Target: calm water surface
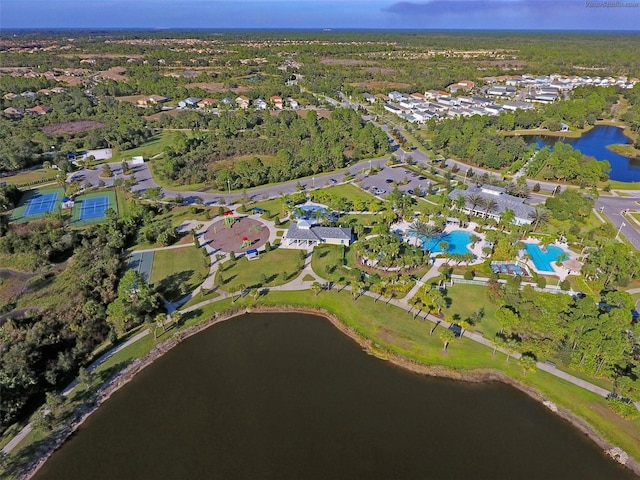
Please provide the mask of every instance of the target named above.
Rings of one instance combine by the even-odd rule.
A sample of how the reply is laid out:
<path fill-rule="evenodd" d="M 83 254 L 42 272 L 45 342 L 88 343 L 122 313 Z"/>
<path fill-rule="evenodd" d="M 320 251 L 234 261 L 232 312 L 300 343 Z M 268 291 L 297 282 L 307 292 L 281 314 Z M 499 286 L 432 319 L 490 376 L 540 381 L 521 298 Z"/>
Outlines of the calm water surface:
<path fill-rule="evenodd" d="M 542 136 L 533 136 L 529 137 L 540 148 L 547 146 L 552 147 L 559 141 L 569 144 L 575 149 L 580 150 L 582 154 L 594 157 L 598 160 L 608 160 L 611 165 L 610 179 L 614 180 L 630 182 L 635 181 L 640 181 L 640 159 L 631 159 L 618 154 L 606 148 L 609 144 L 626 144 L 632 141 L 623 133 L 623 129 L 616 127 L 604 125 L 598 125 L 585 134 L 578 138 L 569 138 Z"/>
<path fill-rule="evenodd" d="M 591 441 L 522 393 L 500 383 L 473 384 L 423 377 L 400 369 L 368 355 L 321 317 L 296 314 L 251 314 L 220 324 L 192 337 L 140 373 L 135 380 L 111 397 L 45 465 L 36 479 L 292 479 L 630 479 L 636 477 L 604 456 Z"/>

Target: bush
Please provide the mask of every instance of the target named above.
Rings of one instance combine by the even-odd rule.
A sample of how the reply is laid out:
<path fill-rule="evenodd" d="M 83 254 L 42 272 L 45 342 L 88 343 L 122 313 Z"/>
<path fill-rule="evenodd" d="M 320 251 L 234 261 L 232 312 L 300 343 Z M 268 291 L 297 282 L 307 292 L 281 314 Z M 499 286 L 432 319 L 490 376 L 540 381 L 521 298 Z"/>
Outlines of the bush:
<path fill-rule="evenodd" d="M 217 211 L 217 215 L 219 216 L 223 216 L 224 212 L 224 208 L 221 206 L 219 206 Z"/>
<path fill-rule="evenodd" d="M 570 282 L 567 280 L 565 280 L 559 283 L 561 290 L 566 291 L 570 290 L 571 286 L 570 287 Z"/>
<path fill-rule="evenodd" d="M 464 273 L 464 279 L 467 280 L 473 280 L 475 273 L 473 270 L 469 270 Z"/>
<path fill-rule="evenodd" d="M 539 277 L 537 280 L 537 286 L 540 288 L 545 288 L 547 284 L 546 278 L 542 277 Z"/>
<path fill-rule="evenodd" d="M 267 252 L 271 251 L 271 246 L 270 242 L 267 241 L 264 246 L 265 250 L 265 252 Z"/>
<path fill-rule="evenodd" d="M 538 183 L 537 183 L 533 186 L 532 191 L 535 192 L 539 192 L 541 188 L 540 184 Z"/>
<path fill-rule="evenodd" d="M 611 409 L 623 418 L 630 420 L 634 420 L 640 417 L 640 413 L 637 409 L 633 403 L 629 404 L 624 402 L 617 398 L 610 397 L 606 400 L 608 404 Z"/>

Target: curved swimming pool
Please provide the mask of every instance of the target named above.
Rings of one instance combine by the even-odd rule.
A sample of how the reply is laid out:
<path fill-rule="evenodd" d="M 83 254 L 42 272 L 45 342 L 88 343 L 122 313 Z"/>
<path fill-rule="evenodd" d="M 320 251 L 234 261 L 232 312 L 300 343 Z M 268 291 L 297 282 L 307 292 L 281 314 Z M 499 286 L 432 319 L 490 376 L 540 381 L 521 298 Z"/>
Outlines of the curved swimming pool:
<path fill-rule="evenodd" d="M 450 254 L 459 254 L 472 253 L 468 247 L 471 242 L 472 233 L 462 230 L 456 230 L 445 234 L 439 235 L 435 237 L 428 237 L 422 245 L 423 250 L 435 253 L 444 252 Z M 447 243 L 447 247 L 444 251 L 440 245 L 443 241 Z"/>
<path fill-rule="evenodd" d="M 526 252 L 530 255 L 537 270 L 545 272 L 554 272 L 552 265 L 555 262 L 564 255 L 565 255 L 568 260 L 567 252 L 558 246 L 552 245 L 548 245 L 544 251 L 542 251 L 538 244 L 529 243 L 525 243 Z"/>

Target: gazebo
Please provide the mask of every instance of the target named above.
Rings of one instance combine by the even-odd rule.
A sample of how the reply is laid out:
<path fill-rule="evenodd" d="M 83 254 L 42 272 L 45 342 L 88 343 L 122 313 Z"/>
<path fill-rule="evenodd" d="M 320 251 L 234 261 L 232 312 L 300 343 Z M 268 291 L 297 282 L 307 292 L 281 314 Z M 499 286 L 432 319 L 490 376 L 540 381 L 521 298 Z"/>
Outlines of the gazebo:
<path fill-rule="evenodd" d="M 575 259 L 571 259 L 564 262 L 563 266 L 569 270 L 569 273 L 574 273 L 579 274 L 583 265 L 582 263 Z"/>

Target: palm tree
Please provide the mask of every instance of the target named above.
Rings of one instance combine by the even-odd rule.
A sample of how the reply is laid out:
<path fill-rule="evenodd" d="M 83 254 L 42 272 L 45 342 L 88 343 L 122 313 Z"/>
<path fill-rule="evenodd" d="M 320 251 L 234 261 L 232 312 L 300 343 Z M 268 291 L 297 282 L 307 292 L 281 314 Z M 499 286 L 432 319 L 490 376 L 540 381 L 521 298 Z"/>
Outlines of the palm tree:
<path fill-rule="evenodd" d="M 477 193 L 476 193 L 469 195 L 467 198 L 467 202 L 471 204 L 471 211 L 475 210 L 475 206 L 481 205 L 484 200 L 484 197 Z"/>
<path fill-rule="evenodd" d="M 498 202 L 494 199 L 490 198 L 483 198 L 482 204 L 481 205 L 484 210 L 484 218 L 488 217 L 489 213 L 497 210 L 498 206 Z"/>
<path fill-rule="evenodd" d="M 321 291 L 322 289 L 322 287 L 320 283 L 316 281 L 314 282 L 313 282 L 311 286 L 311 290 L 314 292 L 314 296 L 317 297 Z"/>
<path fill-rule="evenodd" d="M 456 207 L 459 209 L 457 210 L 461 210 L 465 207 L 466 203 L 466 200 L 464 196 L 463 195 L 459 195 L 454 202 Z"/>
<path fill-rule="evenodd" d="M 236 288 L 236 292 L 239 294 L 237 298 L 234 298 L 232 303 L 234 303 L 239 299 L 241 298 L 246 288 L 247 287 L 243 284 L 239 284 Z"/>
<path fill-rule="evenodd" d="M 547 211 L 540 208 L 536 208 L 529 213 L 528 217 L 533 223 L 533 232 L 535 232 L 537 228 L 540 224 L 544 224 L 548 222 L 550 218 L 549 214 Z"/>
<path fill-rule="evenodd" d="M 505 225 L 512 222 L 515 218 L 515 212 L 511 209 L 507 208 L 501 217 L 501 221 L 503 228 L 503 230 Z"/>
<path fill-rule="evenodd" d="M 451 341 L 455 338 L 455 334 L 452 330 L 446 329 L 442 329 L 440 333 L 440 338 L 443 342 L 443 351 L 446 352 L 448 346 Z"/>

